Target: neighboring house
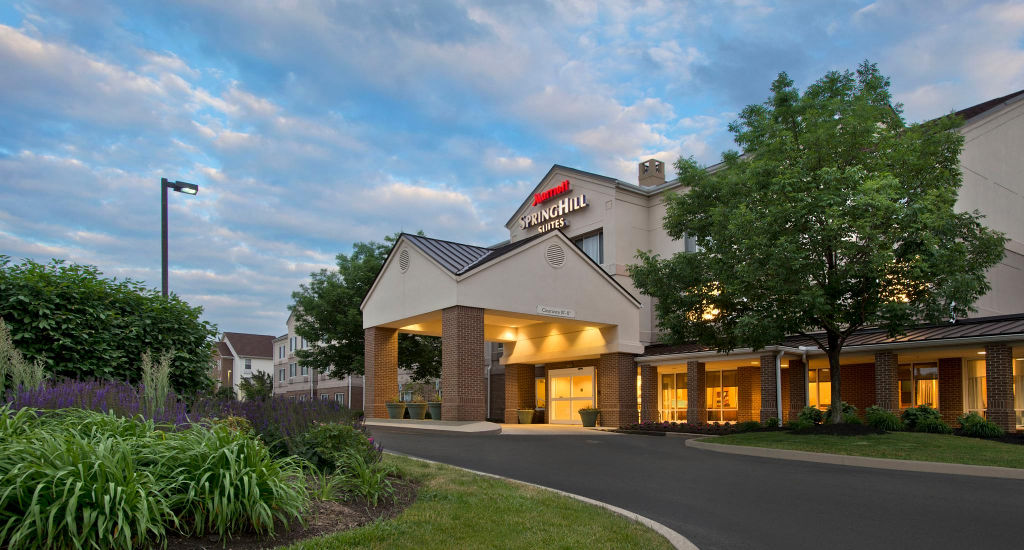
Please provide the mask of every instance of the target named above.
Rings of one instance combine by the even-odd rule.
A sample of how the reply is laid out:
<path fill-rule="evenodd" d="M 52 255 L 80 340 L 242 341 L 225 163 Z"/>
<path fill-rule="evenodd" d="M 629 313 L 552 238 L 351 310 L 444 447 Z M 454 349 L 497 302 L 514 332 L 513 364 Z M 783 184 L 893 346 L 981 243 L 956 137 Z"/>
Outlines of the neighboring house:
<path fill-rule="evenodd" d="M 515 211 L 505 226 L 510 239 L 491 248 L 406 234 L 400 236 L 361 305 L 366 339 L 367 417 L 385 417 L 385 401 L 398 393 L 396 335 L 408 333 L 441 336 L 444 347 L 441 382 L 444 420 L 479 420 L 498 416 L 515 423 L 517 408 L 544 408 L 546 423 L 579 423 L 578 408 L 597 406 L 602 424 L 616 426 L 643 419 L 698 422 L 789 419 L 806 405 L 826 407 L 832 392 L 827 358 L 805 338 L 791 338 L 763 350 L 736 350 L 729 356 L 695 346 L 658 345 L 658 323 L 652 299 L 637 292 L 626 269 L 640 249 L 665 256 L 697 249 L 692 239 L 672 240 L 663 228 L 667 193 L 687 191 L 681 181 L 665 181 L 665 164 L 652 158 L 639 164 L 636 184 L 555 164 L 520 203 L 508 205 Z M 993 289 L 975 304 L 979 311 L 969 319 L 918 328 L 897 339 L 870 328 L 851 335 L 842 355 L 844 398 L 862 410 L 874 403 L 894 412 L 926 402 L 939 409 L 947 422 L 968 411 L 980 411 L 1005 429 L 1024 427 L 1024 143 L 1024 90 L 962 110 L 965 145 L 960 159 L 964 178 L 956 209 L 981 211 L 985 224 L 1009 237 L 1002 262 L 987 273 Z"/>
<path fill-rule="evenodd" d="M 230 332 L 224 332 L 217 346 L 213 375 L 220 387 L 231 386 L 240 400 L 242 397 L 239 387 L 241 380 L 259 371 L 273 375 L 272 335 L 265 335 Z"/>
<path fill-rule="evenodd" d="M 317 374 L 315 370 L 300 366 L 296 351 L 309 348 L 311 344 L 295 333 L 295 316 L 293 311 L 286 321 L 287 333 L 272 339 L 274 384 L 274 396 L 305 400 L 310 399 L 333 400 L 349 408 L 362 409 L 363 383 L 363 376 L 348 376 L 341 379 L 332 378 L 324 374 Z"/>

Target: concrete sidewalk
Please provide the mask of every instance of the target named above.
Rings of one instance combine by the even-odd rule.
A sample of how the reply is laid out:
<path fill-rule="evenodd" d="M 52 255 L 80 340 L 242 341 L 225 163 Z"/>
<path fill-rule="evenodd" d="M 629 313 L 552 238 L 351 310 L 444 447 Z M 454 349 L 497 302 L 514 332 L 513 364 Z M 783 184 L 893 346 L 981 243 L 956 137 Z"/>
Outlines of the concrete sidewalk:
<path fill-rule="evenodd" d="M 376 419 L 365 419 L 364 425 L 371 428 L 380 428 L 392 430 L 410 430 L 416 432 L 437 432 L 479 434 L 499 434 L 502 430 L 502 426 L 496 423 L 472 421 L 443 421 L 399 419 Z"/>

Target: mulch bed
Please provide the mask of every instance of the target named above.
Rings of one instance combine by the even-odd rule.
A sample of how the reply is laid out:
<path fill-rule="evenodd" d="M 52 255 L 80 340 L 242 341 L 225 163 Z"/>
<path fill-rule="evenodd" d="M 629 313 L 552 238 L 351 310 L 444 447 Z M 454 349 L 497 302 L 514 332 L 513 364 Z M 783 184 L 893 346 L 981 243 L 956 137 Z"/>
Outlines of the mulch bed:
<path fill-rule="evenodd" d="M 341 502 L 312 500 L 310 507 L 303 518 L 307 521 L 304 526 L 292 523 L 291 529 L 287 530 L 281 524 L 276 527 L 276 534 L 273 538 L 252 533 L 237 534 L 224 543 L 215 535 L 203 537 L 194 537 L 174 536 L 168 537 L 168 548 L 176 550 L 245 550 L 268 549 L 286 546 L 302 540 L 357 528 L 379 519 L 389 519 L 396 516 L 414 503 L 417 494 L 416 485 L 408 481 L 392 478 L 391 481 L 396 490 L 396 500 L 381 503 L 375 507 L 364 501 L 358 502 Z"/>

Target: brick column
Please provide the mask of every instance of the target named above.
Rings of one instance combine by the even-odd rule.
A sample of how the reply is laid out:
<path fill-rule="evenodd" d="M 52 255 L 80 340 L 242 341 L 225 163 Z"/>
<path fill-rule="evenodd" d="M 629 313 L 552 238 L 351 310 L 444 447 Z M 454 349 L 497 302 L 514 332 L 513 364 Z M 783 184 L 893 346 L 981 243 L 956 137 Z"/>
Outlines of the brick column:
<path fill-rule="evenodd" d="M 741 422 L 755 420 L 759 419 L 760 400 L 759 373 L 757 367 L 739 367 L 737 372 L 738 382 L 738 421 Z"/>
<path fill-rule="evenodd" d="M 806 367 L 801 359 L 790 359 L 788 368 L 789 412 L 788 420 L 795 420 L 801 411 L 807 404 L 808 400 L 807 395 L 808 385 Z"/>
<path fill-rule="evenodd" d="M 687 423 L 692 424 L 707 424 L 707 419 L 705 377 L 705 363 L 697 361 L 687 361 L 687 396 L 688 400 L 687 417 Z"/>
<path fill-rule="evenodd" d="M 896 414 L 900 413 L 897 375 L 898 361 L 897 354 L 890 352 L 876 352 L 875 357 L 875 404 L 888 411 Z"/>
<path fill-rule="evenodd" d="M 534 365 L 518 364 L 506 364 L 505 369 L 505 399 L 504 422 L 511 424 L 518 424 L 518 409 L 534 409 L 536 404 L 535 393 L 535 386 Z"/>
<path fill-rule="evenodd" d="M 483 309 L 464 306 L 454 306 L 442 310 L 442 364 L 441 375 L 442 397 L 442 420 L 465 420 L 484 421 L 486 417 L 486 401 Z"/>
<path fill-rule="evenodd" d="M 1016 423 L 1013 398 L 1012 351 L 1011 346 L 1000 344 L 989 344 L 985 346 L 986 383 L 987 387 L 987 405 L 986 418 L 996 424 L 1004 430 L 1013 432 L 1016 428 Z M 940 402 L 943 397 L 940 392 Z"/>
<path fill-rule="evenodd" d="M 962 358 L 944 358 L 938 360 L 938 374 L 939 378 L 938 403 L 942 419 L 953 426 L 964 411 L 963 398 Z"/>
<path fill-rule="evenodd" d="M 598 360 L 597 375 L 598 390 L 597 404 L 601 411 L 599 419 L 601 426 L 612 427 L 619 427 L 636 423 L 638 419 L 637 412 L 636 387 L 636 365 L 633 354 L 622 353 L 602 354 Z"/>
<path fill-rule="evenodd" d="M 640 367 L 641 373 L 641 411 L 640 418 L 642 422 L 655 421 L 659 420 L 658 407 L 659 378 L 658 376 L 657 367 L 652 365 L 643 365 Z"/>
<path fill-rule="evenodd" d="M 776 364 L 776 354 L 766 354 L 759 357 L 760 363 L 760 379 L 761 385 L 760 392 L 761 396 L 760 421 L 764 422 L 773 417 L 777 418 L 781 418 L 778 408 L 778 394 Z"/>
<path fill-rule="evenodd" d="M 381 327 L 369 327 L 364 330 L 364 364 L 365 406 L 364 413 L 367 418 L 387 418 L 386 403 L 388 399 L 397 398 L 398 394 L 397 372 L 398 368 L 398 330 Z"/>

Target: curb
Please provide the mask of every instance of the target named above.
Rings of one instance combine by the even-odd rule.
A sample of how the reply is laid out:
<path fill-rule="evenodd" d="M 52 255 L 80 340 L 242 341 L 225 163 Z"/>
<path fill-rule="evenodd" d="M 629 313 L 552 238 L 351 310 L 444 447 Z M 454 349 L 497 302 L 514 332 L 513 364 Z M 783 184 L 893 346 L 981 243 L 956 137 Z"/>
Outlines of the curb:
<path fill-rule="evenodd" d="M 600 507 L 639 523 L 655 531 L 669 541 L 672 546 L 678 550 L 698 550 L 700 549 L 684 536 L 662 524 L 646 517 L 610 504 L 579 495 L 540 485 L 485 472 L 474 470 L 393 451 L 385 451 L 386 454 L 391 454 L 434 464 L 440 464 L 475 474 L 550 491 L 582 502 Z"/>
<path fill-rule="evenodd" d="M 484 422 L 446 424 L 439 421 L 422 420 L 414 421 L 405 420 L 401 422 L 392 421 L 390 422 L 373 419 L 362 423 L 367 427 L 373 429 L 382 429 L 394 431 L 403 431 L 412 433 L 433 432 L 440 432 L 456 434 L 470 434 L 474 435 L 487 434 L 500 434 L 502 430 L 500 425 Z"/>
<path fill-rule="evenodd" d="M 712 443 L 699 440 L 688 439 L 683 443 L 688 447 L 720 453 L 840 465 L 903 471 L 1024 480 L 1024 469 L 1000 467 L 879 458 L 834 454 Z"/>

